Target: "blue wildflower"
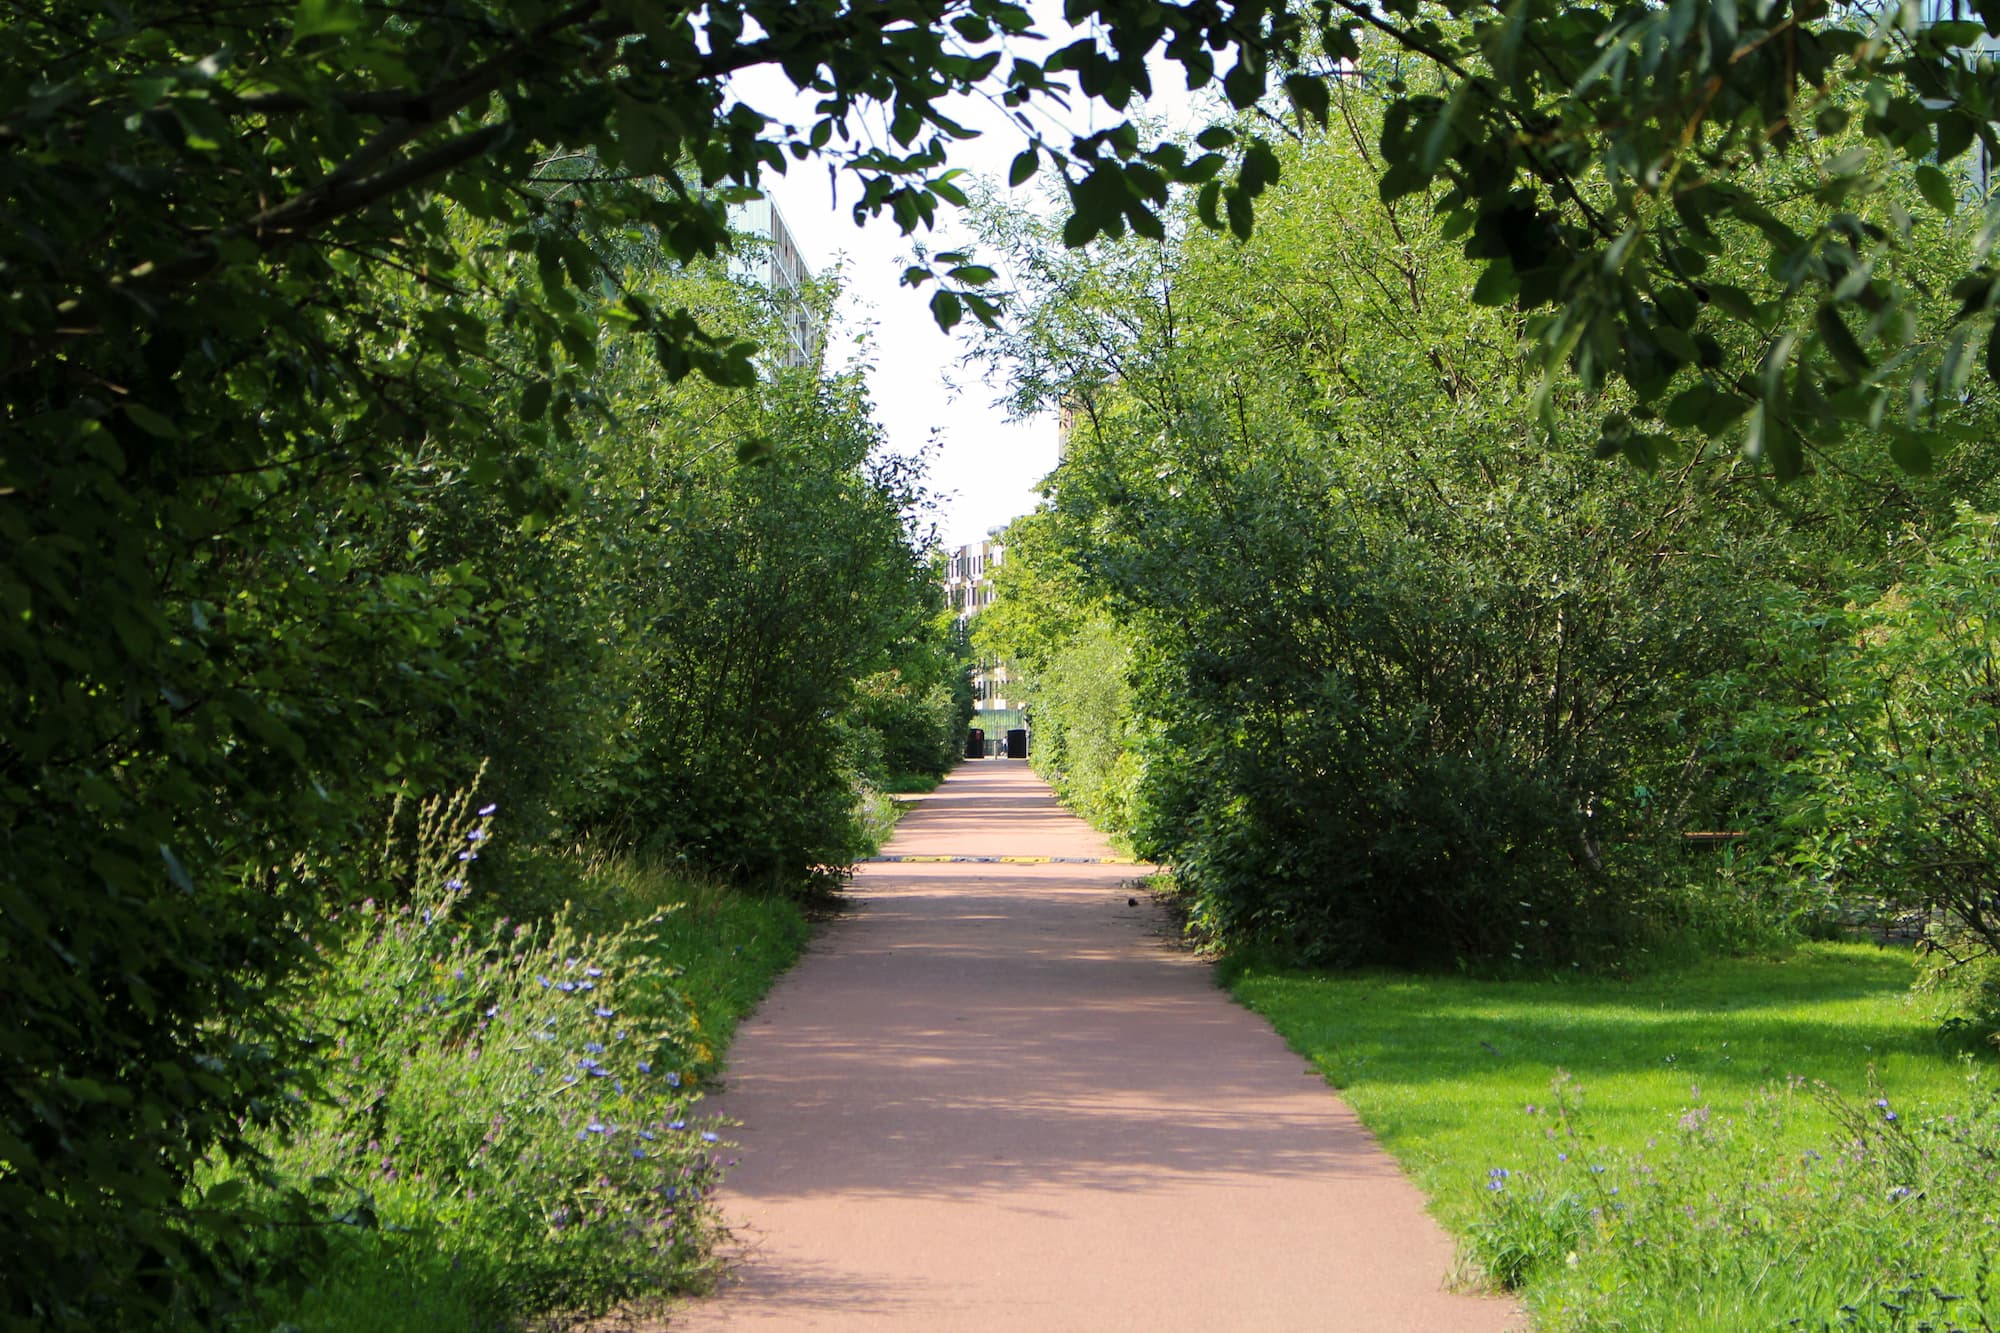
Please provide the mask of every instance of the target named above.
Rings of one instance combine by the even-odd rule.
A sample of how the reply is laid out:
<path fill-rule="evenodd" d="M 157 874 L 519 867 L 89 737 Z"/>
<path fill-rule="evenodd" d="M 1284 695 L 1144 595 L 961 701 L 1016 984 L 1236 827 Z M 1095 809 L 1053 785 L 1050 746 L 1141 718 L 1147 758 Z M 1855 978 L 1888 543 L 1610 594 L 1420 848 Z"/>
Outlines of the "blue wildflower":
<path fill-rule="evenodd" d="M 638 1071 L 643 1074 L 651 1074 L 651 1066 L 650 1062 L 640 1061 L 637 1066 Z"/>
<path fill-rule="evenodd" d="M 465 882 L 457 878 L 452 878 L 447 881 L 446 888 L 451 891 L 463 891 L 466 887 Z"/>
<path fill-rule="evenodd" d="M 483 840 L 488 836 L 484 829 L 476 828 L 466 834 L 467 840 L 475 843 Z"/>
<path fill-rule="evenodd" d="M 477 813 L 480 817 L 489 817 L 497 811 L 497 803 L 490 803 L 480 809 Z"/>
<path fill-rule="evenodd" d="M 615 1011 L 611 1009 L 600 1006 L 594 1009 L 595 1016 L 608 1019 L 615 1016 Z"/>
<path fill-rule="evenodd" d="M 556 982 L 556 989 L 568 993 L 573 993 L 577 988 L 575 983 L 567 981 Z"/>
<path fill-rule="evenodd" d="M 719 1137 L 717 1134 L 711 1131 L 703 1131 L 701 1135 L 702 1140 L 707 1143 L 714 1143 L 718 1141 Z"/>
<path fill-rule="evenodd" d="M 676 1131 L 685 1130 L 687 1127 L 687 1122 L 681 1119 L 677 1119 L 669 1123 L 668 1128 Z"/>
<path fill-rule="evenodd" d="M 680 1087 L 682 1082 L 681 1075 L 675 1071 L 669 1071 L 664 1077 L 669 1086 L 676 1089 Z"/>
<path fill-rule="evenodd" d="M 604 1052 L 605 1048 L 603 1044 L 598 1042 L 589 1042 L 584 1045 L 584 1052 L 591 1054 L 599 1054 Z"/>
<path fill-rule="evenodd" d="M 592 966 L 588 966 L 585 970 L 587 976 L 594 978 L 600 977 L 604 974 L 600 967 Z"/>

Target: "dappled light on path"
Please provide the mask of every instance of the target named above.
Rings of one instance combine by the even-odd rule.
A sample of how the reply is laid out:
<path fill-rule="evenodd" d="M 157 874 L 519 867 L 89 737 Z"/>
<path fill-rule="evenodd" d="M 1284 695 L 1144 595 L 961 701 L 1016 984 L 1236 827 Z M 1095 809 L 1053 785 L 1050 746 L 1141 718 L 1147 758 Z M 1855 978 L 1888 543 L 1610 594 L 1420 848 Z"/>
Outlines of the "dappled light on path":
<path fill-rule="evenodd" d="M 1422 1211 L 1420 1198 L 1321 1080 L 1257 1019 L 1214 988 L 1206 969 L 1171 947 L 1158 909 L 1130 886 L 1132 866 L 947 864 L 865 865 L 856 879 L 857 910 L 837 922 L 742 1032 L 719 1109 L 740 1119 L 741 1160 L 721 1199 L 741 1245 L 719 1295 L 674 1315 L 677 1329 L 1498 1329 L 1510 1326 L 1511 1305 L 1443 1291 L 1452 1246 Z M 889 851 L 907 854 L 1111 856 L 1100 837 L 1058 807 L 1022 762 L 970 763 L 907 817 Z"/>

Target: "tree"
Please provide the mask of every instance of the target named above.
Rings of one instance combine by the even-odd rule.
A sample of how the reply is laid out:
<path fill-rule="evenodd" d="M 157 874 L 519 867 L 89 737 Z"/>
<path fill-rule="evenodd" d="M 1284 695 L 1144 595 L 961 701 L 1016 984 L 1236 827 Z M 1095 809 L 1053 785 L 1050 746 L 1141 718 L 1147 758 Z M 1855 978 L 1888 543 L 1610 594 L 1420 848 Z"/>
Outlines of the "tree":
<path fill-rule="evenodd" d="M 681 263 L 725 245 L 725 207 L 764 171 L 819 158 L 860 181 L 859 213 L 915 230 L 965 197 L 948 163 L 957 94 L 997 96 L 1028 138 L 1012 176 L 1060 172 L 1072 214 L 1063 239 L 1161 235 L 1172 189 L 1192 188 L 1203 219 L 1247 234 L 1256 199 L 1280 174 L 1278 99 L 1320 122 L 1366 28 L 1436 75 L 1384 81 L 1383 188 L 1398 197 L 1440 181 L 1447 223 L 1483 270 L 1482 298 L 1530 310 L 1545 363 L 1629 384 L 1637 406 L 1743 437 L 1781 476 L 1801 468 L 1807 441 L 1880 420 L 1901 463 L 1922 469 L 1992 317 L 1995 281 L 1983 241 L 1958 268 L 1959 315 L 1940 338 L 1914 342 L 1900 258 L 1922 215 L 1868 224 L 1851 201 L 1906 175 L 1934 211 L 1955 201 L 1946 165 L 1994 142 L 1987 71 L 1958 53 L 1979 34 L 1965 22 L 1920 28 L 1899 8 L 1869 28 L 1830 25 L 1816 6 L 1705 0 L 1605 14 L 1539 0 L 1455 4 L 1439 23 L 1415 0 L 1313 4 L 1078 0 L 1065 9 L 1078 34 L 1044 57 L 1024 49 L 1033 17 L 1006 0 L 900 0 L 665 7 L 628 0 L 495 0 L 446 6 L 303 0 L 291 7 L 28 0 L 10 16 L 0 67 L 0 251 L 0 737 L 0 953 L 17 972 L 0 1034 L 0 1209 L 15 1220 L 0 1258 L 9 1274 L 90 1271 L 111 1289 L 135 1271 L 164 1291 L 195 1261 L 165 1218 L 198 1159 L 286 1109 L 294 1040 L 257 1018 L 304 959 L 288 923 L 322 891 L 288 872 L 303 847 L 333 853 L 353 838 L 358 794 L 438 763 L 439 722 L 479 691 L 481 655 L 516 656 L 518 617 L 479 562 L 402 559 L 429 486 L 481 488 L 492 520 L 534 527 L 573 499 L 556 458 L 607 415 L 595 383 L 613 329 L 645 341 L 664 375 L 745 387 L 756 376 L 751 343 L 633 285 L 600 241 L 614 231 Z M 1145 135 L 1128 115 L 1068 136 L 1031 113 L 1079 95 L 1123 113 L 1150 90 L 1152 52 L 1261 118 L 1209 129 L 1193 148 Z M 949 251 L 912 273 L 942 323 L 994 317 L 989 268 Z M 808 125 L 782 125 L 732 95 L 729 76 L 763 64 L 820 98 Z M 1743 171 L 1775 151 L 1813 177 L 1810 225 L 1777 221 Z M 1762 289 L 1707 280 L 1709 249 L 1748 228 L 1771 259 Z M 1866 142 L 1815 157 L 1852 120 Z M 23 1296 L 9 1312 L 55 1317 Z"/>

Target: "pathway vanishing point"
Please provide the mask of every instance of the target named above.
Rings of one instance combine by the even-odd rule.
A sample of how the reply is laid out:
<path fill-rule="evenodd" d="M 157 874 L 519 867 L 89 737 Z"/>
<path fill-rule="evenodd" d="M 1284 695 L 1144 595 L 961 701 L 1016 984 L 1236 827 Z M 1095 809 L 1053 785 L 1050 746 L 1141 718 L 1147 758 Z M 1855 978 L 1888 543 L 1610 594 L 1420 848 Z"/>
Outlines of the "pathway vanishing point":
<path fill-rule="evenodd" d="M 740 1158 L 720 1197 L 736 1239 L 717 1295 L 674 1311 L 672 1333 L 808 1329 L 976 1333 L 1029 1330 L 1300 1330 L 1449 1332 L 1522 1327 L 1512 1303 L 1445 1292 L 1452 1243 L 1423 1211 L 1421 1198 L 1331 1089 L 1259 1019 L 1215 988 L 1207 968 L 1172 947 L 1157 907 L 1128 884 L 1137 868 L 1090 861 L 1114 855 L 1099 836 L 1060 807 L 1023 761 L 968 762 L 902 821 L 887 856 L 1083 858 L 1059 861 L 887 860 L 858 868 L 852 912 L 831 924 L 738 1034 L 723 1092 L 706 1107 L 740 1120 Z"/>

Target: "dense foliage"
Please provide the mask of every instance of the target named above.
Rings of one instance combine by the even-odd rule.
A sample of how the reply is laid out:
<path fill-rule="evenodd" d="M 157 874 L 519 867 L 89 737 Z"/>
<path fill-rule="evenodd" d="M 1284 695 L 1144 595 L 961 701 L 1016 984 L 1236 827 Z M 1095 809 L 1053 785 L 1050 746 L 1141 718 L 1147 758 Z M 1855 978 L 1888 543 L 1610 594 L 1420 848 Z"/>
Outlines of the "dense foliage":
<path fill-rule="evenodd" d="M 978 633 L 1029 673 L 1042 762 L 1080 805 L 1127 831 L 1140 853 L 1172 862 L 1199 926 L 1225 938 L 1262 938 L 1318 960 L 1617 963 L 1676 937 L 1751 938 L 1792 903 L 1793 885 L 1775 876 L 1739 878 L 1763 904 L 1718 891 L 1681 835 L 1767 817 L 1777 773 L 1745 760 L 1736 730 L 1765 681 L 1757 587 L 1818 603 L 1861 567 L 1892 577 L 1912 555 L 1899 530 L 1941 531 L 1952 494 L 1986 496 L 1993 462 L 1981 449 L 1950 457 L 1951 486 L 1897 476 L 1859 436 L 1829 453 L 1810 490 L 1769 501 L 1749 468 L 1692 409 L 1642 424 L 1630 398 L 1536 375 L 1518 356 L 1519 317 L 1484 300 L 1480 276 L 1422 201 L 1382 196 L 1373 177 L 1378 98 L 1358 88 L 1337 100 L 1337 132 L 1312 137 L 1285 158 L 1287 184 L 1266 197 L 1255 238 L 1238 245 L 1193 228 L 1165 243 L 1070 256 L 1031 219 L 995 219 L 1028 296 L 1020 331 L 996 343 L 1019 367 L 1022 402 L 1062 406 L 1072 424 L 1045 511 L 1018 525 L 997 606 Z M 1812 320 L 1811 302 L 1734 250 L 1714 260 L 1794 319 Z M 1960 432 L 1991 420 L 1990 394 L 1954 404 L 1943 425 Z M 1589 454 L 1606 431 L 1653 470 L 1609 467 Z M 1074 677 L 1070 663 L 1121 663 L 1122 693 Z M 1946 272 L 1965 236 L 1940 232 L 1918 260 Z M 1569 448 L 1551 457 L 1539 439 L 1552 423 Z M 1937 719 L 1955 690 L 1926 704 Z M 1948 328 L 1949 309 L 1919 315 Z"/>
<path fill-rule="evenodd" d="M 276 1222 L 311 1234 L 339 1211 L 303 1174 L 279 1170 L 265 1190 L 197 1196 L 188 1184 L 207 1162 L 257 1163 L 302 1122 L 327 1049 L 320 976 L 366 897 L 409 911 L 418 885 L 363 854 L 394 792 L 465 784 L 490 757 L 482 788 L 528 836 L 493 865 L 491 910 L 552 908 L 571 880 L 535 848 L 593 832 L 709 872 L 783 889 L 848 860 L 863 843 L 841 731 L 856 680 L 937 657 L 936 594 L 906 523 L 915 483 L 897 464 L 879 464 L 859 378 L 752 362 L 753 339 L 775 346 L 778 308 L 718 268 L 676 271 L 611 207 L 565 209 L 604 165 L 550 153 L 509 198 L 510 225 L 459 198 L 416 198 L 374 238 L 331 240 L 290 263 L 246 263 L 144 322 L 89 329 L 61 350 L 16 342 L 25 358 L 7 379 L 7 643 L 7 845 L 0 947 L 22 978 L 7 990 L 0 1111 L 0 1202 L 12 1220 L 0 1245 L 9 1315 L 53 1326 L 136 1325 L 229 1305 L 258 1249 L 242 1239 Z M 654 302 L 728 331 L 729 361 L 702 380 L 622 334 Z"/>
<path fill-rule="evenodd" d="M 225 1286 L 212 1237 L 257 1220 L 230 1205 L 189 1212 L 185 1185 L 213 1155 L 245 1156 L 295 1118 L 309 1050 L 294 985 L 321 965 L 301 929 L 381 888 L 356 852 L 391 789 L 459 781 L 490 754 L 493 790 L 539 835 L 596 827 L 747 876 L 785 877 L 852 851 L 836 772 L 877 763 L 845 719 L 852 680 L 905 672 L 938 719 L 894 478 L 868 474 L 854 386 L 760 375 L 743 301 L 682 271 L 725 245 L 725 205 L 765 171 L 817 156 L 861 183 L 858 211 L 914 230 L 963 197 L 947 161 L 955 94 L 993 94 L 1027 135 L 1013 177 L 1059 172 L 1071 215 L 1062 240 L 1165 236 L 1183 184 L 1196 217 L 1239 233 L 1285 166 L 1271 118 L 1213 126 L 1193 148 L 1144 135 L 1123 112 L 1150 89 L 1155 52 L 1245 110 L 1271 95 L 1323 127 L 1365 29 L 1438 76 L 1389 80 L 1366 177 L 1455 256 L 1481 308 L 1515 305 L 1544 367 L 1625 383 L 1634 411 L 1602 429 L 1605 445 L 1651 458 L 1651 414 L 1740 441 L 1782 475 L 1855 421 L 1878 422 L 1903 467 L 1934 467 L 1993 317 L 1988 237 L 1927 269 L 1916 218 L 1957 204 L 1945 166 L 1994 141 L 1992 95 L 1967 22 L 1918 29 L 1910 6 L 1844 29 L 1811 6 L 1709 0 L 1615 12 L 1466 0 L 1440 25 L 1417 0 L 1319 5 L 1091 0 L 1066 7 L 1082 36 L 1036 50 L 1028 11 L 1005 0 L 759 1 L 717 8 L 503 0 L 445 6 L 30 3 L 11 15 L 0 63 L 0 732 L 0 957 L 13 972 L 0 1028 L 0 1244 L 10 1317 L 94 1325 Z M 1478 609 L 1461 596 L 1409 621 L 1363 605 L 1338 644 L 1307 633 L 1339 600 L 1329 560 L 1363 560 L 1418 599 L 1459 584 L 1426 550 L 1350 523 L 1279 583 L 1262 626 L 1213 617 L 1137 653 L 1228 727 L 1170 741 L 1238 776 L 1247 830 L 1345 825 L 1363 840 L 1448 773 L 1410 756 L 1429 712 L 1401 715 L 1377 752 L 1400 786 L 1375 807 L 1295 808 L 1267 774 L 1355 731 L 1370 701 L 1324 690 L 1362 662 L 1399 672 Z M 1517 777 L 1528 824 L 1480 853 L 1534 866 L 1602 861 L 1596 767 L 1650 754 L 1676 723 L 1646 676 L 1570 707 L 1560 688 L 1535 720 L 1486 695 L 1436 725 L 1467 749 L 1463 773 Z M 1174 521 L 1289 539 L 1288 513 L 1324 491 L 1312 452 L 1281 433 Z M 1151 828 L 1213 828 L 1217 885 L 1271 875 L 1271 898 L 1228 910 L 1316 931 L 1299 862 L 1224 847 L 1236 813 L 1204 792 L 1157 791 Z M 1491 486 L 1528 511 L 1561 510 L 1570 466 L 1538 478 L 1524 439 L 1510 471 L 1427 478 L 1383 455 L 1336 486 L 1438 489 L 1437 521 Z M 1523 619 L 1534 635 L 1467 645 L 1457 678 L 1555 679 L 1593 604 Z M 991 269 L 949 250 L 910 271 L 942 323 L 992 318 Z M 1211 392 L 1159 464 L 1222 457 L 1249 417 Z M 818 98 L 806 125 L 784 124 L 731 93 L 729 76 L 764 65 Z M 806 543 L 798 585 L 776 580 L 798 539 L 771 516 L 842 496 L 854 523 Z M 829 576 L 850 615 L 796 626 L 798 587 Z M 1687 509 L 1610 501 L 1609 545 Z M 1514 419 L 1558 424 L 1564 405 L 1506 372 Z M 1416 843 L 1383 852 L 1439 862 L 1454 814 L 1433 802 Z M 1519 933 L 1473 917 L 1474 896 L 1447 903 L 1464 948 Z M 1076 95 L 1114 113 L 1072 135 L 1038 113 Z M 1166 582 L 1114 561 L 1096 588 L 1144 586 L 1164 626 Z M 1592 548 L 1556 522 L 1539 537 L 1576 576 Z M 1260 699 L 1230 673 L 1293 658 Z M 1920 294 L 1948 290 L 1956 303 L 1927 335 Z M 1716 270 L 1731 241 L 1769 286 Z M 1680 649 L 1664 629 L 1635 650 L 1653 668 Z M 1210 578 L 1189 605 L 1264 590 Z M 775 452 L 795 469 L 737 474 L 733 462 Z M 1773 153 L 1810 183 L 1756 176 Z"/>

